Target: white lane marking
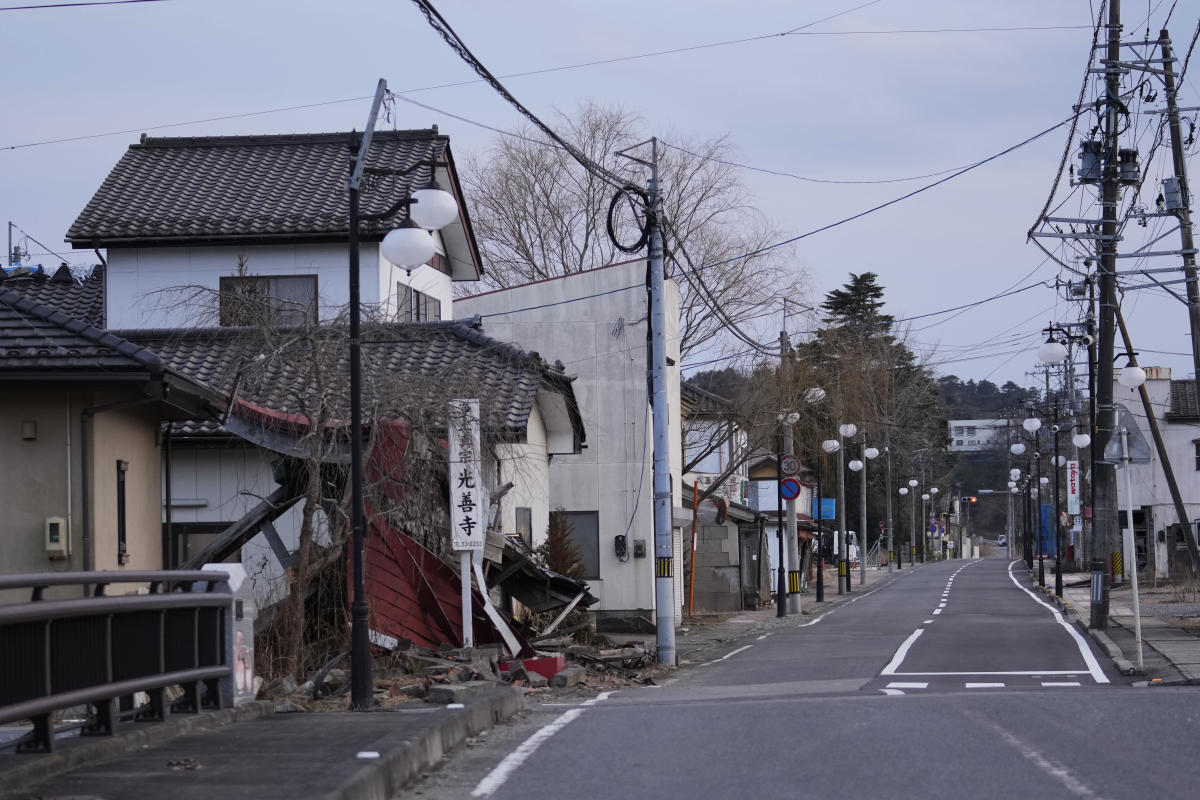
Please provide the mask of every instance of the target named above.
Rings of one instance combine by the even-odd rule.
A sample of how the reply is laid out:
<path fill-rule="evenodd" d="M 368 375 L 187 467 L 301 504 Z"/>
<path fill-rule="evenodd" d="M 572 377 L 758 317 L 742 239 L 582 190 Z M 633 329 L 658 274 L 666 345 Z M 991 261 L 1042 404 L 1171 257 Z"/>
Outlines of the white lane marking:
<path fill-rule="evenodd" d="M 1058 675 L 1075 676 L 1079 671 L 1044 671 L 996 671 L 992 672 L 986 671 L 962 672 L 896 672 L 891 674 L 901 676 L 1022 676 L 1039 677 L 1047 675 Z"/>
<path fill-rule="evenodd" d="M 817 624 L 819 622 L 825 617 L 823 616 L 815 619 L 809 622 L 797 625 L 797 627 L 805 627 Z M 834 613 L 831 611 L 826 613 L 829 614 Z"/>
<path fill-rule="evenodd" d="M 932 614 L 937 615 L 941 614 L 942 612 L 942 608 L 938 608 L 938 609 L 933 610 Z"/>
<path fill-rule="evenodd" d="M 946 602 L 942 602 L 939 604 L 939 608 L 945 608 L 947 604 Z"/>
<path fill-rule="evenodd" d="M 472 792 L 472 797 L 486 797 L 494 793 L 506 782 L 507 778 L 539 748 L 543 743 L 568 724 L 585 712 L 584 706 L 591 706 L 608 698 L 613 692 L 609 691 L 583 703 L 579 707 L 568 710 L 551 722 L 544 726 L 519 745 L 516 750 L 508 755 L 480 781 Z"/>
<path fill-rule="evenodd" d="M 1013 560 L 1008 567 L 1008 574 L 1013 583 L 1035 601 L 1050 611 L 1055 619 L 1071 636 L 1075 641 L 1089 672 L 1097 683 L 1110 683 L 1083 637 L 1074 627 L 1067 623 L 1058 610 L 1040 599 L 1032 592 L 1020 585 L 1012 571 L 1013 565 L 1021 562 Z"/>
<path fill-rule="evenodd" d="M 965 682 L 965 688 L 970 689 L 993 688 L 1004 688 L 1006 683 L 1000 682 Z"/>
<path fill-rule="evenodd" d="M 927 619 L 929 620 L 925 620 L 923 624 L 931 624 L 935 621 L 932 619 Z"/>
<path fill-rule="evenodd" d="M 892 660 L 884 669 L 881 674 L 886 675 L 895 674 L 911 647 L 925 630 L 920 628 L 914 631 L 904 642 L 896 652 Z"/>
<path fill-rule="evenodd" d="M 1082 683 L 1075 681 L 1064 681 L 1060 682 L 1048 681 L 1043 681 L 1040 686 L 1047 687 L 1080 687 Z"/>
<path fill-rule="evenodd" d="M 696 665 L 700 667 L 720 662 L 728 659 L 732 656 L 751 648 L 754 645 L 747 645 L 734 650 L 719 658 L 706 662 Z"/>
<path fill-rule="evenodd" d="M 766 633 L 757 637 L 756 636 L 756 640 L 760 641 L 772 635 L 771 633 Z"/>
<path fill-rule="evenodd" d="M 889 682 L 888 688 L 893 689 L 924 689 L 928 687 L 928 682 Z"/>
<path fill-rule="evenodd" d="M 1015 749 L 1026 759 L 1050 776 L 1057 780 L 1069 791 L 1077 797 L 1099 800 L 1104 797 L 1095 791 L 1067 767 L 1044 757 L 1032 746 L 1025 743 L 1012 733 L 990 721 L 983 720 L 984 724 L 991 728 L 1007 743 Z"/>
<path fill-rule="evenodd" d="M 906 693 L 902 690 L 898 689 L 887 688 L 879 690 L 886 695 L 895 696 L 902 696 Z"/>

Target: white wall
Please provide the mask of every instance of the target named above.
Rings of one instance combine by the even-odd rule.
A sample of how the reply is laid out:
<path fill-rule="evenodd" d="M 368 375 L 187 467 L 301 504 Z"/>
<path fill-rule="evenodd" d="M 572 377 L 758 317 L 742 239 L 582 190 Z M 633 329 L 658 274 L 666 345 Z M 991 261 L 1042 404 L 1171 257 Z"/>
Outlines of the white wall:
<path fill-rule="evenodd" d="M 1200 439 L 1200 425 L 1191 422 L 1183 423 L 1168 422 L 1165 417 L 1170 408 L 1170 372 L 1162 369 L 1163 378 L 1147 380 L 1145 384 L 1162 434 L 1169 461 L 1173 467 L 1185 508 L 1191 521 L 1200 517 L 1200 472 L 1196 468 L 1194 440 Z M 1134 509 L 1153 506 L 1153 533 L 1178 521 L 1174 506 L 1152 438 L 1138 390 L 1127 388 L 1114 383 L 1114 401 L 1123 405 L 1133 419 L 1150 451 L 1151 459 L 1149 464 L 1132 464 L 1130 474 Z M 1124 469 L 1120 467 L 1117 471 L 1118 500 L 1122 510 L 1128 506 Z M 1153 375 L 1155 370 L 1147 368 Z"/>
<path fill-rule="evenodd" d="M 248 273 L 255 275 L 316 275 L 321 317 L 329 320 L 348 303 L 348 252 L 345 244 L 327 244 L 154 248 L 110 248 L 106 278 L 107 327 L 115 329 L 216 326 L 217 319 L 212 299 L 180 305 L 195 287 L 218 291 L 220 277 L 235 274 L 239 255 L 246 256 Z M 360 251 L 360 299 L 365 306 L 381 305 L 381 312 L 394 314 L 396 283 L 403 283 L 441 300 L 444 318 L 449 316 L 452 293 L 450 276 L 430 267 L 419 267 L 410 275 L 381 258 L 377 243 L 364 243 Z"/>
<path fill-rule="evenodd" d="M 171 475 L 172 523 L 193 522 L 235 522 L 279 487 L 271 473 L 272 453 L 253 447 L 209 448 L 197 449 L 177 446 L 172 449 Z M 254 583 L 255 592 L 261 606 L 282 598 L 287 592 L 287 584 L 280 580 L 283 571 L 265 537 L 259 534 L 242 547 L 242 562 Z M 285 546 L 293 552 L 298 546 L 304 504 L 302 500 L 280 516 L 274 524 Z M 315 520 L 318 541 L 328 541 L 326 520 L 323 512 L 318 508 Z M 180 553 L 181 560 L 188 557 L 189 553 Z"/>
<path fill-rule="evenodd" d="M 596 610 L 654 609 L 653 510 L 652 473 L 653 440 L 647 394 L 645 261 L 636 261 L 506 290 L 459 299 L 454 304 L 454 318 L 484 314 L 484 334 L 540 353 L 546 361 L 562 360 L 568 375 L 578 375 L 574 387 L 587 435 L 587 448 L 580 455 L 556 455 L 550 466 L 550 506 L 573 511 L 599 511 L 600 580 L 590 582 L 592 593 L 601 599 Z M 680 506 L 681 439 L 678 366 L 668 369 L 671 469 L 675 480 L 673 506 Z M 668 356 L 678 362 L 678 291 L 673 282 L 668 281 Z M 623 563 L 615 556 L 614 537 L 628 533 L 631 554 Z M 633 541 L 646 540 L 647 558 L 632 558 Z M 522 309 L 598 294 L 588 299 L 529 310 Z M 677 548 L 676 578 L 683 572 Z M 677 591 L 676 612 L 682 600 Z"/>
<path fill-rule="evenodd" d="M 550 465 L 547 451 L 546 436 L 542 415 L 535 406 L 530 415 L 525 443 L 500 445 L 496 449 L 499 459 L 499 486 L 511 480 L 515 486 L 501 499 L 500 530 L 505 533 L 516 532 L 516 507 L 527 507 L 531 509 L 532 543 L 535 548 L 545 540 L 549 521 L 550 503 L 549 485 Z"/>

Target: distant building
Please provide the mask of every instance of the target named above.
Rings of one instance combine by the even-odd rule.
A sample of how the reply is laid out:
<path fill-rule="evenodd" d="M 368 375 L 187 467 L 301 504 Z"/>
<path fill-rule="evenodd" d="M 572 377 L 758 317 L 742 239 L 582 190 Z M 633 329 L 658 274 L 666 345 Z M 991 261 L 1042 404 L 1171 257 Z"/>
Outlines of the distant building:
<path fill-rule="evenodd" d="M 1006 419 L 960 419 L 948 421 L 950 439 L 949 452 L 980 452 L 1004 447 L 1007 442 L 1007 434 L 1011 421 Z"/>

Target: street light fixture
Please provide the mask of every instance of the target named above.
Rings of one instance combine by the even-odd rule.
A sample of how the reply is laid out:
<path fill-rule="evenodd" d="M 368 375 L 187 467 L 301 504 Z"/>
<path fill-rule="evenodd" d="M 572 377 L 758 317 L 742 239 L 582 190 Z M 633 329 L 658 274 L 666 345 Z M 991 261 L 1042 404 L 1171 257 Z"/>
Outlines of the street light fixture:
<path fill-rule="evenodd" d="M 1091 442 L 1091 438 L 1089 434 L 1085 433 L 1078 433 L 1073 435 L 1072 440 L 1074 446 L 1081 449 L 1089 446 Z"/>
<path fill-rule="evenodd" d="M 1133 364 L 1129 364 L 1122 369 L 1118 376 L 1118 382 L 1124 387 L 1131 389 L 1137 388 L 1146 382 L 1146 371 L 1140 367 Z"/>
<path fill-rule="evenodd" d="M 1014 455 L 1018 456 L 1022 455 L 1026 452 L 1026 448 L 1025 444 L 1020 442 L 1016 442 L 1010 446 L 1010 452 Z"/>
<path fill-rule="evenodd" d="M 354 585 L 351 606 L 351 710 L 366 711 L 373 705 L 373 684 L 364 570 L 366 533 L 363 482 L 361 364 L 360 351 L 360 316 L 359 231 L 361 221 L 386 219 L 407 207 L 408 218 L 402 227 L 388 233 L 380 250 L 390 262 L 409 269 L 425 263 L 435 254 L 432 233 L 419 227 L 423 222 L 438 227 L 451 224 L 459 213 L 453 197 L 435 184 L 436 163 L 422 162 L 404 170 L 369 170 L 374 174 L 407 175 L 426 165 L 431 171 L 430 185 L 408 198 L 403 198 L 380 214 L 364 214 L 360 212 L 361 185 L 377 116 L 387 91 L 386 81 L 380 78 L 363 134 L 351 136 L 355 159 L 348 184 L 349 203 L 348 230 L 349 260 L 349 360 L 350 378 L 351 510 Z"/>

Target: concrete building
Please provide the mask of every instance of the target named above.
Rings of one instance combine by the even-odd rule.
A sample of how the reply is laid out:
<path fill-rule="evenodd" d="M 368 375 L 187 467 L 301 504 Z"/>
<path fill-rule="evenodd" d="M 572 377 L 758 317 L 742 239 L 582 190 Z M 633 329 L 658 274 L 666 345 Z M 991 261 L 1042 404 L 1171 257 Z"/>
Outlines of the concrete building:
<path fill-rule="evenodd" d="M 1010 420 L 1002 419 L 957 419 L 948 421 L 948 430 L 950 438 L 949 451 L 969 453 L 1000 449 L 1006 446 Z"/>
<path fill-rule="evenodd" d="M 1176 526 L 1178 518 L 1152 438 L 1139 392 L 1114 383 L 1114 399 L 1118 406 L 1117 436 L 1108 457 L 1119 458 L 1119 431 L 1123 425 L 1130 432 L 1132 454 L 1147 460 L 1130 466 L 1134 528 L 1139 567 L 1161 578 L 1180 575 L 1188 570 L 1188 557 L 1185 539 Z M 1200 514 L 1200 398 L 1195 380 L 1173 380 L 1170 368 L 1145 366 L 1147 377 L 1145 384 L 1180 491 L 1194 536 Z M 1117 486 L 1122 521 L 1129 502 L 1123 469 L 1118 468 Z"/>
<path fill-rule="evenodd" d="M 636 260 L 455 300 L 455 318 L 481 316 L 485 335 L 540 353 L 548 361 L 562 362 L 565 372 L 577 376 L 574 387 L 587 437 L 587 449 L 577 455 L 554 456 L 550 469 L 550 504 L 567 512 L 585 564 L 590 591 L 600 600 L 593 610 L 600 630 L 650 630 L 655 618 L 652 463 L 653 439 L 648 389 L 646 261 Z M 667 327 L 669 418 L 673 508 L 680 508 L 682 440 L 680 418 L 678 288 L 667 280 Z M 674 528 L 675 616 L 680 619 L 683 590 L 681 529 Z"/>

